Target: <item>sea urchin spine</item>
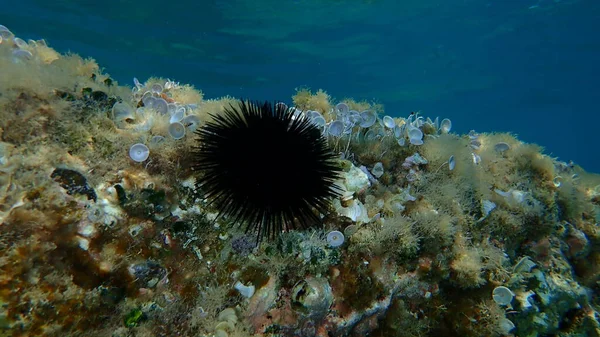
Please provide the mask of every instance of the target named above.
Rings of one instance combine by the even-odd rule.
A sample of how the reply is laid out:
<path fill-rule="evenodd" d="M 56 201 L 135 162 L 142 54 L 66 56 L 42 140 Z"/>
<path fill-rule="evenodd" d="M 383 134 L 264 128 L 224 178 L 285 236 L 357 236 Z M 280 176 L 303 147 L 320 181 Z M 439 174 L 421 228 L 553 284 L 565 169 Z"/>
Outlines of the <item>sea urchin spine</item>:
<path fill-rule="evenodd" d="M 246 232 L 254 232 L 259 240 L 263 237 L 273 238 L 283 231 L 320 226 L 321 222 L 319 214 L 326 212 L 331 198 L 340 195 L 334 183 L 341 171 L 335 160 L 336 156 L 329 148 L 318 127 L 302 114 L 298 115 L 282 104 L 277 104 L 243 101 L 236 105 L 231 105 L 221 114 L 211 114 L 212 120 L 197 130 L 199 145 L 195 150 L 194 169 L 199 172 L 197 186 L 209 203 L 218 210 L 219 215 L 246 226 Z"/>

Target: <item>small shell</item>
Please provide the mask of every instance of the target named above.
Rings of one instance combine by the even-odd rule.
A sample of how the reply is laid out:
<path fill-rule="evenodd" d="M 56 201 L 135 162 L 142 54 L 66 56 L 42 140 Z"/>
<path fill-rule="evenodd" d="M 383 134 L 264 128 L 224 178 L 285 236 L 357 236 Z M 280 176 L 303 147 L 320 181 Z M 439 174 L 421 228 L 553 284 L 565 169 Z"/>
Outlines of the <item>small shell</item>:
<path fill-rule="evenodd" d="M 562 178 L 561 176 L 557 176 L 553 179 L 553 183 L 556 188 L 559 188 L 562 184 Z"/>
<path fill-rule="evenodd" d="M 450 157 L 448 161 L 448 166 L 450 171 L 454 171 L 453 170 L 455 167 L 456 163 L 453 155 L 451 156 Z"/>

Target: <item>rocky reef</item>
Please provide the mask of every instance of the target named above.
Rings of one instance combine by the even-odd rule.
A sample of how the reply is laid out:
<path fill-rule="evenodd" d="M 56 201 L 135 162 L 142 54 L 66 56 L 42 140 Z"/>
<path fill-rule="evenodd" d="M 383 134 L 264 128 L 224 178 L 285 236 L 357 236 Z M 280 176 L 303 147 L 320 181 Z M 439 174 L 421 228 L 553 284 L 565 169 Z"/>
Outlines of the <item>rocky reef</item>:
<path fill-rule="evenodd" d="M 297 115 L 312 119 L 333 151 L 338 152 L 341 175 L 336 183 L 341 193 L 320 216 L 324 224 L 311 230 L 282 232 L 276 239 L 259 242 L 231 219 L 220 217 L 197 189 L 192 153 L 198 142 L 194 132 L 226 107 L 240 103 L 235 98 L 206 99 L 198 89 L 166 79 L 151 78 L 142 83 L 135 78 L 133 88 L 118 84 L 93 61 L 73 54 L 61 55 L 41 41 L 24 41 L 0 25 L 0 336 L 464 336 L 600 336 L 598 297 L 600 274 L 600 176 L 545 155 L 539 146 L 522 142 L 509 133 L 453 133 L 450 119 L 427 118 L 418 111 L 404 117 L 389 117 L 379 104 L 330 97 L 324 90 L 299 89 L 288 103 Z"/>

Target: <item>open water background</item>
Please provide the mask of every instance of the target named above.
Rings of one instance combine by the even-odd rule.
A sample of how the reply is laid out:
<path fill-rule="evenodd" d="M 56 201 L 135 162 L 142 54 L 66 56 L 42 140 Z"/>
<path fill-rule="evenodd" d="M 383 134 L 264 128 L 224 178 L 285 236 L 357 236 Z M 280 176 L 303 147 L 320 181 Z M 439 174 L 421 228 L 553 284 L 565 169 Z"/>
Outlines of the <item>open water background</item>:
<path fill-rule="evenodd" d="M 159 76 L 194 85 L 211 98 L 227 95 L 256 99 L 284 100 L 289 103 L 297 87 L 321 88 L 337 99 L 347 97 L 379 101 L 390 116 L 405 116 L 420 109 L 425 116 L 451 118 L 454 132 L 465 133 L 472 129 L 480 132 L 507 131 L 515 133 L 523 140 L 544 146 L 547 153 L 566 161 L 573 160 L 589 171 L 600 172 L 600 107 L 600 0 L 337 0 L 327 0 L 131 1 L 1 0 L 0 22 L 21 38 L 44 39 L 59 52 L 71 51 L 95 59 L 114 78 L 131 86 L 134 75 L 142 81 L 151 76 Z"/>

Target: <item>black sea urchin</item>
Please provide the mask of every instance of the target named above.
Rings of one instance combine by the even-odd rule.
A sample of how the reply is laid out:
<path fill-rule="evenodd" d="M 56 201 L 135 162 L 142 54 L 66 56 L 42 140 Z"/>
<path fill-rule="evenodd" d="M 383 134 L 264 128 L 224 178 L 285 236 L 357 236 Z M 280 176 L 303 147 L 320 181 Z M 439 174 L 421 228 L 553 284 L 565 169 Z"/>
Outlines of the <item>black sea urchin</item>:
<path fill-rule="evenodd" d="M 283 231 L 319 226 L 322 222 L 317 214 L 325 212 L 329 204 L 329 199 L 340 194 L 334 183 L 340 172 L 339 166 L 335 162 L 335 156 L 330 150 L 318 127 L 302 115 L 294 116 L 294 109 L 289 109 L 282 104 L 277 104 L 243 101 L 238 105 L 231 105 L 221 114 L 211 114 L 212 120 L 196 131 L 200 143 L 195 152 L 194 169 L 200 171 L 197 186 L 211 205 L 217 209 L 220 216 L 225 216 L 237 223 L 246 224 L 246 232 L 254 232 L 259 240 L 265 236 L 273 238 Z"/>

